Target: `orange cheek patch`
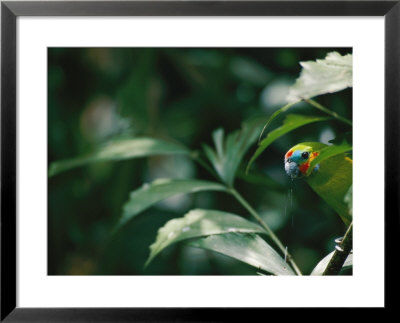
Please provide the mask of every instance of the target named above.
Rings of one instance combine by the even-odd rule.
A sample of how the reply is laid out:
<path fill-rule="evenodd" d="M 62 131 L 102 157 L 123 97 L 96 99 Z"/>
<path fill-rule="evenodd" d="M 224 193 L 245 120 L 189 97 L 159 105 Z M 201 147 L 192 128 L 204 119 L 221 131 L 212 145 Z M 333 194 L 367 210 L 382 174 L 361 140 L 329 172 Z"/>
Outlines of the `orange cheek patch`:
<path fill-rule="evenodd" d="M 310 157 L 309 160 L 310 162 L 318 156 L 320 154 L 317 152 L 313 152 Z"/>

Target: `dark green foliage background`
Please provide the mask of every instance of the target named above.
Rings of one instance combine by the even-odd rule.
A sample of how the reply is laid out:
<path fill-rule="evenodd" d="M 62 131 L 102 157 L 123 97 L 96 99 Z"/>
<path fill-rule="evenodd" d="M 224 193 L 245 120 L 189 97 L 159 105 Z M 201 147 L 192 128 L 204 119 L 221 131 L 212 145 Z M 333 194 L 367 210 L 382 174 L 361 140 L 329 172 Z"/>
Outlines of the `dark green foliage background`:
<path fill-rule="evenodd" d="M 350 53 L 352 49 L 277 48 L 49 48 L 48 53 L 48 162 L 74 157 L 93 151 L 97 146 L 113 137 L 126 135 L 151 136 L 181 143 L 194 150 L 200 150 L 203 143 L 212 144 L 211 133 L 220 126 L 228 133 L 239 128 L 243 121 L 253 116 L 268 116 L 283 105 L 265 99 L 265 89 L 281 82 L 290 87 L 299 75 L 301 68 L 298 61 L 321 59 L 329 52 L 335 50 L 342 54 Z M 144 183 L 160 177 L 215 179 L 188 158 L 167 156 L 108 163 L 98 163 L 64 172 L 48 180 L 48 275 L 229 275 L 256 274 L 256 270 L 235 260 L 204 250 L 178 245 L 169 247 L 144 270 L 143 266 L 149 254 L 149 246 L 155 239 L 158 228 L 172 218 L 181 217 L 192 208 L 201 207 L 231 212 L 249 218 L 246 210 L 229 195 L 217 192 L 203 192 L 177 198 L 158 204 L 136 217 L 114 236 L 109 235 L 121 214 L 123 203 L 128 200 L 129 193 Z M 289 250 L 304 273 L 308 274 L 321 258 L 334 249 L 334 238 L 344 235 L 345 227 L 338 216 L 301 180 L 292 182 L 286 175 L 283 168 L 283 156 L 288 149 L 299 142 L 320 140 L 321 133 L 329 131 L 332 137 L 350 130 L 348 126 L 337 121 L 327 121 L 302 127 L 276 141 L 256 162 L 248 179 L 236 178 L 235 187 L 261 214 Z M 352 119 L 352 90 L 317 97 L 317 101 L 347 118 Z M 305 104 L 298 104 L 290 112 L 314 115 L 323 115 L 319 110 Z M 271 181 L 263 184 L 250 182 L 257 170 L 270 176 Z M 270 125 L 269 130 L 279 126 L 285 113 Z M 253 146 L 245 160 L 246 164 L 257 146 Z"/>

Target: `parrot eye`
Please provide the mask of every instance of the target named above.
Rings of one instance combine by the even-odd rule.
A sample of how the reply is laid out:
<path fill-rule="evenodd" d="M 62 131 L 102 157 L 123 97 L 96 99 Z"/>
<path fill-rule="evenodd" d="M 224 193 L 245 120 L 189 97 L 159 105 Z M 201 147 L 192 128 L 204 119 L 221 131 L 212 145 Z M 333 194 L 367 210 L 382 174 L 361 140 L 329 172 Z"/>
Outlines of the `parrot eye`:
<path fill-rule="evenodd" d="M 309 155 L 309 153 L 307 152 L 303 152 L 301 156 L 303 157 L 301 158 L 308 159 Z"/>

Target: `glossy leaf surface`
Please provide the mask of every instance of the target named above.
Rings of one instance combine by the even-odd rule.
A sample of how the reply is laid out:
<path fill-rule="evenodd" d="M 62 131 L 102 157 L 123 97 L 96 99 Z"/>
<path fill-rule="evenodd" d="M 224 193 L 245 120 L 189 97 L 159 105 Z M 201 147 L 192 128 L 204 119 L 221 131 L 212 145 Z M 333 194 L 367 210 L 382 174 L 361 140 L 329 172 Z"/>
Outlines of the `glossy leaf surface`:
<path fill-rule="evenodd" d="M 228 233 L 224 234 L 215 235 L 188 242 L 188 245 L 214 251 L 239 260 L 259 269 L 270 273 L 274 275 L 294 275 L 294 273 L 287 263 L 284 260 L 268 243 L 259 236 L 255 234 Z"/>
<path fill-rule="evenodd" d="M 234 214 L 213 210 L 195 209 L 186 214 L 183 218 L 179 218 L 168 221 L 164 226 L 159 229 L 155 242 L 150 247 L 151 252 L 146 264 L 147 266 L 154 257 L 167 247 L 174 243 L 184 240 L 219 234 L 232 232 L 251 233 L 265 233 L 265 231 L 258 225 Z"/>
<path fill-rule="evenodd" d="M 128 201 L 123 205 L 123 213 L 118 225 L 121 226 L 136 216 L 136 215 L 150 207 L 156 203 L 174 195 L 192 193 L 203 191 L 225 191 L 226 187 L 218 183 L 199 180 L 173 179 L 159 179 L 149 184 L 145 184 L 141 187 L 131 193 Z"/>
<path fill-rule="evenodd" d="M 331 52 L 323 59 L 318 59 L 315 61 L 310 61 L 300 62 L 302 69 L 300 76 L 295 83 L 290 89 L 287 99 L 288 102 L 296 102 L 303 99 L 308 99 L 323 94 L 336 92 L 352 86 L 353 82 L 352 61 L 352 54 L 348 54 L 344 56 L 341 55 L 337 52 Z"/>
<path fill-rule="evenodd" d="M 180 145 L 158 139 L 150 138 L 126 138 L 113 141 L 105 145 L 96 151 L 90 154 L 70 159 L 57 161 L 52 163 L 49 168 L 49 177 L 53 176 L 61 172 L 77 167 L 96 162 L 109 161 L 117 161 L 134 158 L 144 157 L 154 155 L 181 154 L 187 154 L 191 153 L 188 149 Z"/>

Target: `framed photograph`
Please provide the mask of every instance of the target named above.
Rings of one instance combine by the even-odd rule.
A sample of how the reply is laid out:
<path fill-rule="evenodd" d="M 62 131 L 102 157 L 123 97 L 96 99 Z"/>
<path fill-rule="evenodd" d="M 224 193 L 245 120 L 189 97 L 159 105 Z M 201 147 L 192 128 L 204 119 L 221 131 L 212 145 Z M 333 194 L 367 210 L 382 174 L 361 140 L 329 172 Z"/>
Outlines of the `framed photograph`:
<path fill-rule="evenodd" d="M 271 308 L 360 307 L 388 308 L 392 304 L 388 293 L 389 263 L 396 243 L 389 243 L 393 228 L 398 229 L 398 194 L 399 50 L 400 4 L 396 1 L 89 1 L 3 1 L 1 7 L 1 318 L 5 322 L 53 321 L 58 322 L 111 321 L 236 321 L 237 311 L 264 311 Z"/>

